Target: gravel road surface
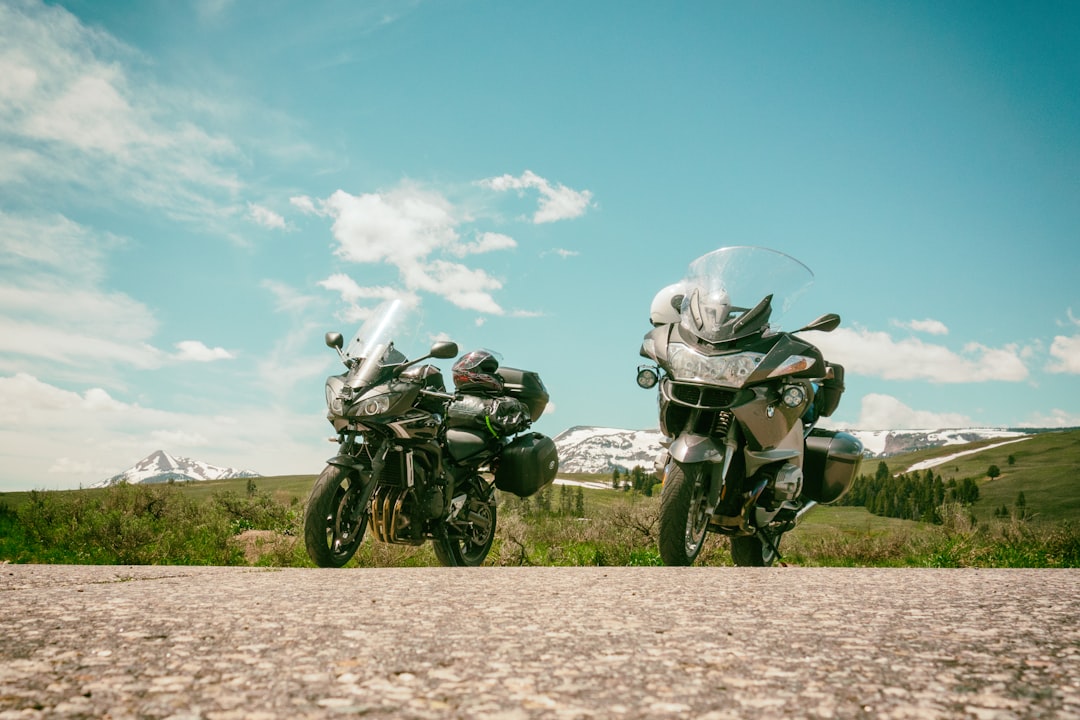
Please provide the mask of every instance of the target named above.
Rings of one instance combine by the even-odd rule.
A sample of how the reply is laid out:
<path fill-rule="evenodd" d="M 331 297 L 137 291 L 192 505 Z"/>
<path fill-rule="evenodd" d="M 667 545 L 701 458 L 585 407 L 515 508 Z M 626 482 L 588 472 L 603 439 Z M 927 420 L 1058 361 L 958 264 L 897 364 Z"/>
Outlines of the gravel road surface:
<path fill-rule="evenodd" d="M 1080 718 L 1080 570 L 939 570 L 806 568 L 419 568 L 346 570 L 96 566 L 0 565 L 0 718 L 205 718 L 209 720 L 359 716 L 367 718 L 978 718 Z"/>

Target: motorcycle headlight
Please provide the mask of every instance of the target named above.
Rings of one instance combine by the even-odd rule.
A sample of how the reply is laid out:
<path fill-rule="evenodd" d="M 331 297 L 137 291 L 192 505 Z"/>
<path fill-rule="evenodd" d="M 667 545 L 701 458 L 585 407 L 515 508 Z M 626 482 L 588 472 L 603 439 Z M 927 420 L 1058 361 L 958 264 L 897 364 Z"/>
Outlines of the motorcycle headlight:
<path fill-rule="evenodd" d="M 768 377 L 772 378 L 802 372 L 810 369 L 815 364 L 815 359 L 811 357 L 800 355 L 791 355 L 776 368 L 769 373 Z"/>
<path fill-rule="evenodd" d="M 369 416 L 379 415 L 387 412 L 390 405 L 390 397 L 385 394 L 361 400 L 357 405 L 357 414 Z"/>
<path fill-rule="evenodd" d="M 327 379 L 325 387 L 325 394 L 327 407 L 331 414 L 339 417 L 343 415 L 343 401 L 341 395 L 341 390 L 344 384 L 341 376 L 333 376 Z"/>
<path fill-rule="evenodd" d="M 711 357 L 700 354 L 685 345 L 669 345 L 669 360 L 672 374 L 677 381 L 694 381 L 702 383 L 734 388 L 741 388 L 756 369 L 765 356 L 761 353 L 745 352 L 729 355 Z"/>

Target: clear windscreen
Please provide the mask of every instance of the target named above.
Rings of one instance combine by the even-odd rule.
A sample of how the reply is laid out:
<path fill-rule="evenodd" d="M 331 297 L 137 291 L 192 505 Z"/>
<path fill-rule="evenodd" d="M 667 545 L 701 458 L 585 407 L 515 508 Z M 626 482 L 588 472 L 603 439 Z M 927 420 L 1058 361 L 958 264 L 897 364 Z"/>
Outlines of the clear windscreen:
<path fill-rule="evenodd" d="M 702 298 L 722 299 L 731 306 L 748 309 L 753 308 L 767 296 L 772 295 L 772 312 L 768 322 L 770 329 L 777 330 L 784 324 L 797 300 L 813 282 L 813 273 L 805 264 L 781 252 L 756 246 L 736 246 L 722 248 L 699 257 L 691 263 L 683 283 L 685 295 L 688 299 L 696 289 Z"/>

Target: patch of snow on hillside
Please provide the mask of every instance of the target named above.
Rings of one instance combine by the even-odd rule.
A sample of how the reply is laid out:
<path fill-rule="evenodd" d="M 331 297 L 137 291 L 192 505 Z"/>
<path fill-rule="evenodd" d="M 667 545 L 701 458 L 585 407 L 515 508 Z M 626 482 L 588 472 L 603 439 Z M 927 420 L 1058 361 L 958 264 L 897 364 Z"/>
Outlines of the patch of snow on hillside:
<path fill-rule="evenodd" d="M 931 459 L 914 464 L 907 469 L 909 473 L 937 466 L 948 462 L 960 457 L 973 454 L 1025 440 L 1031 439 L 1031 436 L 1024 436 L 970 450 L 963 451 L 944 457 Z"/>

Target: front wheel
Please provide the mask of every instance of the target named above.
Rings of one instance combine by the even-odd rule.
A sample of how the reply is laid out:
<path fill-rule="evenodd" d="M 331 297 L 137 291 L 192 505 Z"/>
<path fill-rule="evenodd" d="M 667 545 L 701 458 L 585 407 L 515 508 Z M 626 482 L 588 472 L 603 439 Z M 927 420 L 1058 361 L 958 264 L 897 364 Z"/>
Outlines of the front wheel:
<path fill-rule="evenodd" d="M 769 567 L 779 558 L 777 548 L 781 535 L 766 535 L 763 530 L 753 536 L 731 537 L 731 548 L 732 560 L 736 566 Z"/>
<path fill-rule="evenodd" d="M 448 523 L 443 537 L 434 539 L 433 546 L 436 557 L 441 565 L 451 567 L 466 566 L 471 567 L 480 566 L 486 558 L 494 541 L 497 517 L 495 497 L 493 493 L 487 500 L 470 498 L 460 513 L 462 517 L 460 522 Z"/>
<path fill-rule="evenodd" d="M 354 555 L 364 536 L 368 519 L 366 501 L 368 494 L 364 492 L 359 471 L 329 464 L 317 480 L 311 491 L 305 513 L 304 527 L 306 548 L 310 558 L 319 567 L 342 567 Z"/>
<path fill-rule="evenodd" d="M 659 551 L 664 564 L 675 566 L 690 566 L 703 548 L 709 516 L 707 510 L 707 497 L 702 464 L 684 466 L 674 462 L 664 481 L 661 497 L 659 520 Z"/>

